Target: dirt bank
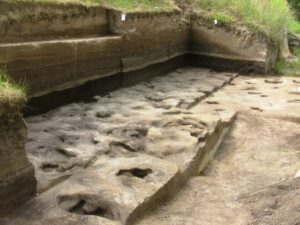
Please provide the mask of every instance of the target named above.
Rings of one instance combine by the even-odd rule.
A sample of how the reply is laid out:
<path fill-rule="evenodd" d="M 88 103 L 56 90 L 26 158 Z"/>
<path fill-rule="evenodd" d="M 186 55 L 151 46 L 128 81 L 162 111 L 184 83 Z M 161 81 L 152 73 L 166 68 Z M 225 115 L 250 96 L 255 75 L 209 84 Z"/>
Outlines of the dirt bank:
<path fill-rule="evenodd" d="M 103 35 L 107 35 L 109 32 L 108 19 L 108 9 L 100 6 L 86 6 L 81 4 L 71 3 L 65 4 L 61 3 L 47 2 L 42 1 L 38 3 L 34 2 L 18 2 L 6 1 L 0 0 L 0 43 L 7 43 L 27 41 L 42 40 L 61 39 L 66 38 L 87 37 Z"/>
<path fill-rule="evenodd" d="M 221 24 L 214 25 L 212 20 L 197 16 L 186 15 L 191 12 L 187 9 L 183 11 L 178 10 L 155 12 L 141 12 L 127 13 L 125 21 L 121 20 L 121 11 L 95 6 L 87 6 L 75 4 L 39 3 L 28 2 L 21 4 L 0 1 L 0 12 L 3 12 L 0 18 L 0 68 L 5 67 L 15 80 L 27 81 L 30 85 L 29 98 L 37 98 L 54 93 L 66 91 L 71 91 L 92 81 L 104 80 L 108 77 L 117 77 L 114 87 L 126 86 L 169 71 L 163 70 L 161 64 L 166 62 L 172 70 L 185 65 L 199 66 L 237 71 L 266 73 L 273 67 L 278 55 L 278 46 L 272 46 L 268 40 L 246 30 L 238 31 L 234 29 L 229 30 Z M 98 87 L 101 91 L 106 88 Z"/>
<path fill-rule="evenodd" d="M 0 217 L 11 211 L 35 195 L 36 189 L 36 181 L 34 175 L 34 170 L 32 165 L 28 160 L 25 149 L 25 144 L 27 136 L 27 129 L 21 113 L 21 107 L 23 104 L 24 99 L 19 96 L 15 97 L 13 91 L 9 92 L 8 101 L 5 95 L 0 89 L 0 165 Z"/>

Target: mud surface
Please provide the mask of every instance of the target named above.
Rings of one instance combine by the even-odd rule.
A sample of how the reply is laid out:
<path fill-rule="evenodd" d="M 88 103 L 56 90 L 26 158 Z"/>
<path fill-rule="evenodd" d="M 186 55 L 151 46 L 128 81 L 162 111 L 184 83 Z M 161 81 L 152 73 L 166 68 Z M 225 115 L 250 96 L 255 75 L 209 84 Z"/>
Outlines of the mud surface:
<path fill-rule="evenodd" d="M 218 225 L 222 224 L 243 225 L 295 225 L 300 224 L 300 179 L 293 179 L 300 167 L 300 125 L 282 120 L 265 118 L 248 114 L 241 114 L 237 119 L 230 135 L 222 145 L 216 158 L 202 175 L 191 179 L 183 189 L 172 199 L 166 202 L 138 224 L 183 225 Z"/>
<path fill-rule="evenodd" d="M 236 113 L 229 109 L 221 112 L 215 111 L 215 105 L 206 104 L 194 113 L 190 108 L 196 105 L 213 93 L 232 80 L 237 75 L 232 73 L 215 73 L 205 69 L 185 68 L 173 72 L 164 77 L 157 77 L 149 82 L 145 82 L 128 88 L 124 88 L 111 93 L 104 97 L 96 96 L 89 102 L 82 102 L 67 105 L 43 115 L 28 118 L 27 122 L 29 130 L 27 146 L 29 158 L 34 164 L 39 185 L 39 190 L 43 191 L 80 170 L 92 165 L 99 156 L 107 155 L 111 158 L 136 153 L 143 153 L 151 155 L 178 163 L 183 170 L 189 163 L 184 161 L 189 159 L 191 151 L 199 144 L 206 139 L 208 133 L 214 133 L 215 128 L 221 124 L 221 120 L 230 121 Z"/>
<path fill-rule="evenodd" d="M 90 225 L 95 224 L 134 224 L 138 218 L 147 213 L 137 224 L 217 225 L 222 224 L 245 225 L 280 224 L 295 225 L 299 224 L 299 179 L 294 178 L 300 168 L 300 98 L 300 80 L 296 78 L 255 78 L 238 76 L 232 73 L 218 73 L 208 70 L 188 67 L 131 87 L 121 89 L 104 96 L 96 96 L 88 102 L 80 102 L 64 106 L 43 115 L 28 118 L 29 136 L 27 146 L 28 157 L 34 165 L 40 194 L 14 212 L 1 223 L 9 225 L 56 224 Z M 204 170 L 218 148 L 231 127 L 231 132 L 219 150 L 219 154 L 208 169 Z M 175 197 L 164 202 L 165 197 Z M 233 122 L 238 114 L 237 123 Z"/>
<path fill-rule="evenodd" d="M 26 146 L 29 158 L 34 165 L 38 184 L 39 195 L 18 209 L 2 223 L 9 225 L 30 224 L 38 223 L 45 224 L 51 219 L 52 223 L 62 224 L 69 223 L 68 216 L 74 218 L 74 225 L 81 225 L 83 220 L 87 224 L 92 225 L 95 221 L 87 218 L 96 218 L 99 224 L 131 224 L 135 219 L 161 202 L 165 197 L 173 194 L 178 187 L 190 177 L 197 174 L 204 169 L 228 131 L 235 118 L 236 112 L 230 109 L 219 111 L 214 104 L 209 104 L 204 101 L 207 97 L 231 82 L 237 75 L 233 73 L 216 73 L 205 69 L 191 68 L 183 68 L 168 74 L 137 85 L 112 92 L 105 96 L 96 96 L 88 102 L 82 102 L 66 105 L 43 115 L 32 117 L 27 119 L 29 130 L 28 141 Z"/>

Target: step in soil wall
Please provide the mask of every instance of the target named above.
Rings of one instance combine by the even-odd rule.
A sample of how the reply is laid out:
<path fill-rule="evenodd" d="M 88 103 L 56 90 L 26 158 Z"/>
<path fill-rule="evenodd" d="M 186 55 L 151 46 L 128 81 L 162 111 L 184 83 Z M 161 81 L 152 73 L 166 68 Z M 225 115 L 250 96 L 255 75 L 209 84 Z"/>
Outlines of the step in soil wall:
<path fill-rule="evenodd" d="M 191 30 L 190 53 L 193 56 L 191 60 L 193 65 L 214 67 L 217 69 L 232 69 L 246 73 L 248 72 L 260 73 L 264 74 L 268 72 L 275 66 L 279 53 L 279 47 L 275 44 L 270 43 L 268 39 L 261 34 L 248 31 L 245 27 L 234 27 L 230 25 L 219 22 L 216 24 L 211 20 L 196 15 L 191 18 Z"/>
<path fill-rule="evenodd" d="M 185 56 L 179 56 L 174 58 L 167 61 L 155 64 L 142 69 L 138 70 L 131 71 L 124 73 L 119 72 L 113 75 L 104 77 L 104 78 L 89 81 L 81 85 L 59 91 L 55 91 L 44 95 L 30 98 L 27 107 L 25 107 L 23 111 L 26 116 L 34 115 L 47 112 L 52 109 L 59 106 L 76 101 L 82 101 L 87 102 L 92 101 L 91 96 L 107 94 L 109 92 L 117 89 L 135 84 L 138 82 L 145 81 L 152 78 L 156 76 L 164 75 L 171 71 L 184 66 L 188 65 L 187 61 Z"/>
<path fill-rule="evenodd" d="M 61 39 L 0 44 L 0 63 L 4 66 L 15 80 L 25 80 L 29 83 L 30 87 L 29 97 L 35 97 L 78 86 L 88 81 L 100 79 L 104 77 L 120 73 L 126 73 L 138 70 L 143 69 L 154 64 L 165 62 L 177 56 L 183 55 L 187 52 L 188 32 L 187 24 L 179 23 L 182 14 L 177 12 L 168 14 L 164 14 L 159 16 L 155 14 L 128 15 L 124 33 L 122 26 L 119 22 L 121 15 L 118 11 L 110 14 L 110 31 L 116 35 L 112 36 L 85 38 Z"/>
<path fill-rule="evenodd" d="M 112 11 L 110 15 L 110 21 L 111 25 L 110 28 L 112 33 L 123 35 L 122 52 L 122 71 L 126 73 L 126 72 L 138 70 L 157 63 L 160 63 L 185 54 L 188 52 L 189 30 L 189 24 L 187 21 L 183 21 L 181 13 L 177 11 L 166 13 L 151 13 L 147 14 L 143 13 L 126 14 L 126 22 L 123 23 L 120 19 L 121 17 L 121 12 Z"/>
<path fill-rule="evenodd" d="M 86 6 L 79 4 L 64 4 L 44 2 L 35 3 L 28 1 L 24 2 L 0 1 L 0 8 L 1 16 L 0 25 L 0 43 L 6 43 L 30 41 L 73 38 L 87 36 L 103 36 L 109 34 L 109 23 L 108 16 L 109 10 L 105 8 L 97 6 Z"/>
<path fill-rule="evenodd" d="M 35 98 L 72 89 L 92 81 L 96 81 L 111 76 L 118 76 L 121 81 L 121 86 L 130 84 L 161 73 L 162 66 L 165 62 L 175 68 L 184 64 L 226 70 L 266 73 L 273 67 L 278 54 L 278 47 L 270 45 L 267 41 L 258 35 L 254 35 L 238 30 L 231 30 L 221 25 L 215 26 L 203 18 L 195 16 L 190 20 L 185 19 L 180 11 L 153 13 L 127 13 L 125 22 L 121 21 L 121 12 L 114 10 L 105 10 L 101 8 L 72 5 L 66 12 L 66 18 L 60 15 L 66 6 L 46 4 L 43 6 L 29 5 L 23 14 L 28 15 L 19 21 L 12 21 L 11 24 L 18 24 L 18 28 L 8 27 L 15 31 L 15 36 L 21 39 L 17 41 L 8 37 L 10 32 L 6 32 L 7 39 L 0 38 L 10 42 L 0 44 L 0 66 L 6 69 L 16 81 L 24 81 L 30 85 L 29 98 Z M 42 6 L 49 9 L 52 17 L 42 17 L 38 26 L 45 27 L 45 22 L 50 23 L 54 18 L 60 26 L 53 25 L 54 29 L 60 27 L 65 33 L 63 38 L 52 30 L 51 26 L 47 26 L 50 30 L 44 34 L 34 32 L 41 29 L 35 29 L 36 21 L 32 18 L 35 13 L 41 13 Z M 88 30 L 78 30 L 79 37 L 71 31 L 74 24 L 73 18 L 80 20 L 80 16 L 103 24 L 98 26 L 91 23 L 77 26 Z M 22 9 L 22 6 L 9 5 L 10 8 L 17 11 Z M 26 29 L 32 36 L 23 35 Z M 179 57 L 185 58 L 180 62 L 174 59 Z M 33 36 L 43 40 L 32 40 Z M 107 88 L 100 87 L 104 92 Z M 34 11 L 31 15 L 29 9 Z M 57 10 L 57 15 L 52 15 Z M 48 33 L 53 33 L 46 38 Z M 104 29 L 109 30 L 107 34 Z M 68 18 L 73 15 L 69 21 Z"/>
<path fill-rule="evenodd" d="M 87 38 L 47 41 L 40 41 L 16 43 L 4 44 L 0 44 L 0 61 L 6 63 L 5 67 L 15 80 L 24 81 L 29 85 L 29 97 L 41 96 L 56 91 L 58 91 L 80 85 L 90 80 L 95 80 L 118 73 L 120 68 L 120 57 L 121 37 L 117 36 L 109 37 Z"/>

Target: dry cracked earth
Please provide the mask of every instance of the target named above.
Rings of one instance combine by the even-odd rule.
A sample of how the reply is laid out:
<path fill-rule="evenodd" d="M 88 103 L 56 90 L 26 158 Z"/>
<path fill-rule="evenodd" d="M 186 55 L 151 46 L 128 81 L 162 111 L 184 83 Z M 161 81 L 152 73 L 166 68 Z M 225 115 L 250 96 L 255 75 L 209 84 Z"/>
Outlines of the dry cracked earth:
<path fill-rule="evenodd" d="M 221 73 L 203 69 L 189 67 L 179 69 L 168 74 L 137 85 L 112 92 L 105 96 L 95 96 L 91 101 L 74 103 L 59 108 L 42 115 L 26 118 L 29 130 L 27 146 L 28 157 L 35 167 L 39 194 L 0 222 L 6 225 L 98 225 L 106 224 L 177 225 L 300 225 L 300 219 L 300 167 L 300 79 L 289 77 L 276 78 L 272 77 L 246 77 L 231 73 Z"/>

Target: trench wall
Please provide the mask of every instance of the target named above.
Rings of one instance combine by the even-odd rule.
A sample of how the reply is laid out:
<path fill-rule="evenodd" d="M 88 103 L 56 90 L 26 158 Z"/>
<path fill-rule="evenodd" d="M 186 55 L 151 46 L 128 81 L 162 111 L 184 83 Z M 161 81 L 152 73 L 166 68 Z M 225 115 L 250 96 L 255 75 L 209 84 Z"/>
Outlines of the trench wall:
<path fill-rule="evenodd" d="M 15 81 L 26 81 L 29 85 L 30 108 L 40 112 L 81 97 L 87 97 L 92 95 L 96 92 L 107 91 L 134 83 L 185 65 L 206 66 L 216 68 L 232 70 L 238 70 L 245 67 L 257 72 L 265 73 L 273 66 L 278 53 L 278 48 L 270 45 L 268 41 L 258 36 L 252 36 L 247 33 L 240 33 L 221 27 L 212 26 L 210 22 L 196 16 L 190 20 L 184 17 L 180 11 L 160 13 L 130 13 L 126 15 L 126 22 L 121 22 L 121 12 L 97 7 L 89 7 L 74 5 L 43 4 L 39 6 L 33 4 L 21 5 L 12 3 L 0 2 L 1 10 L 14 12 L 18 11 L 23 17 L 0 20 L 0 67 L 5 68 Z M 1 181 L 0 190 L 0 215 L 5 213 L 30 197 L 34 194 L 36 185 L 31 164 L 27 160 L 24 147 L 24 141 L 26 137 L 26 129 L 20 113 L 12 122 L 1 119 L 0 159 L 1 169 L 0 177 Z"/>
<path fill-rule="evenodd" d="M 0 66 L 5 67 L 15 80 L 24 80 L 30 85 L 29 98 L 44 96 L 50 93 L 77 87 L 87 82 L 104 78 L 109 76 L 116 75 L 122 76 L 118 85 L 128 84 L 136 80 L 145 79 L 142 75 L 135 78 L 131 72 L 143 69 L 152 65 L 162 63 L 187 53 L 188 49 L 188 24 L 181 22 L 181 16 L 180 12 L 176 12 L 158 14 L 154 13 L 144 14 L 128 14 L 126 22 L 124 24 L 120 21 L 121 13 L 112 10 L 101 14 L 103 20 L 107 26 L 108 34 L 102 33 L 97 36 L 83 37 L 88 34 L 82 29 L 82 38 L 65 38 L 72 35 L 72 30 L 68 30 L 69 27 L 73 27 L 77 20 L 72 22 L 66 26 L 65 36 L 58 36 L 53 37 L 49 36 L 49 40 L 44 39 L 42 35 L 28 31 L 31 35 L 35 35 L 41 40 L 33 40 L 25 35 L 24 37 L 21 31 L 19 38 L 23 40 L 22 42 L 12 42 L 16 39 L 11 39 L 11 43 L 4 43 L 0 44 Z M 45 24 L 49 22 L 42 21 L 38 24 Z M 35 30 L 35 23 L 30 29 Z M 124 75 L 124 74 L 128 74 L 128 80 Z M 27 26 L 26 20 L 23 25 Z M 65 21 L 60 24 L 68 23 Z"/>
<path fill-rule="evenodd" d="M 25 141 L 27 137 L 27 131 L 20 109 L 11 109 L 9 105 L 0 102 L 0 108 L 1 106 L 0 115 L 0 168 L 0 217 L 6 214 L 34 196 L 36 191 L 36 181 L 34 175 L 34 168 L 27 158 L 25 148 Z"/>
<path fill-rule="evenodd" d="M 4 1 L 0 0 L 0 13 L 2 14 L 0 18 L 0 43 L 6 43 L 43 40 L 60 39 L 71 37 L 94 36 L 99 36 L 109 34 L 109 23 L 108 16 L 109 10 L 105 8 L 97 6 L 86 6 L 78 4 L 60 4 L 41 2 L 38 4 L 30 2 L 14 2 Z"/>
<path fill-rule="evenodd" d="M 192 64 L 196 65 L 214 67 L 217 69 L 230 69 L 245 72 L 268 73 L 275 65 L 279 52 L 279 48 L 276 44 L 272 44 L 268 39 L 261 34 L 251 32 L 242 27 L 234 27 L 221 23 L 216 25 L 214 22 L 203 17 L 194 15 L 191 20 L 191 30 L 190 53 L 194 56 L 191 60 Z"/>
<path fill-rule="evenodd" d="M 68 5 L 46 4 L 38 6 L 33 3 L 21 6 L 6 2 L 4 6 L 14 11 L 25 9 L 18 20 L 10 18 L 0 22 L 0 67 L 4 67 L 15 80 L 27 82 L 30 87 L 29 98 L 33 99 L 53 93 L 76 88 L 85 84 L 112 76 L 117 76 L 116 82 L 110 86 L 117 87 L 133 84 L 133 83 L 184 65 L 189 65 L 209 67 L 220 69 L 266 73 L 274 66 L 278 53 L 276 46 L 272 46 L 266 39 L 246 31 L 229 29 L 225 26 L 216 26 L 206 19 L 199 16 L 184 17 L 180 11 L 143 13 L 127 13 L 125 22 L 121 21 L 121 11 L 106 9 L 99 7 L 89 7 L 78 5 Z M 45 8 L 49 11 L 46 15 Z"/>
<path fill-rule="evenodd" d="M 127 14 L 125 23 L 120 20 L 121 16 L 121 12 L 113 12 L 110 14 L 111 32 L 116 34 L 123 35 L 122 52 L 122 72 L 126 73 L 132 71 L 141 69 L 153 64 L 164 62 L 176 57 L 188 53 L 189 29 L 189 23 L 182 20 L 182 14 L 178 11 L 167 13 L 152 13 L 144 14 L 146 13 Z"/>

